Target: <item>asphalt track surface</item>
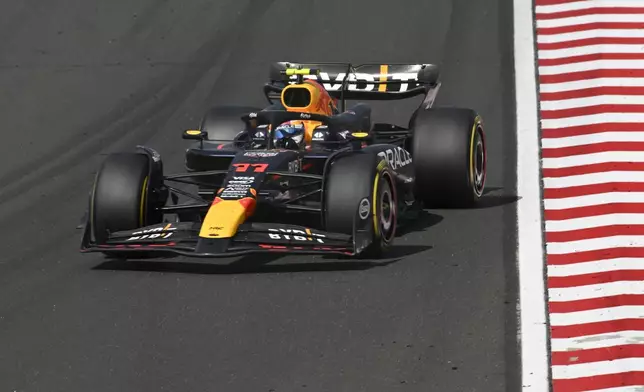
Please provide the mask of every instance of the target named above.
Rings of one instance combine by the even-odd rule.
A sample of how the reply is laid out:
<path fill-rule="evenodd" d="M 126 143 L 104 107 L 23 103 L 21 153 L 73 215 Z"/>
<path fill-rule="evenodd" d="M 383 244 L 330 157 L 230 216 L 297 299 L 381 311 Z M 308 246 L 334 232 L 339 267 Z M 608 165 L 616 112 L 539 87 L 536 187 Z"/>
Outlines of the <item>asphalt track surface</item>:
<path fill-rule="evenodd" d="M 138 0 L 119 2 L 68 0 L 56 2 L 30 1 L 0 3 L 0 116 L 2 123 L 0 154 L 0 391 L 395 391 L 515 391 L 520 389 L 516 340 L 515 193 L 515 147 L 512 51 L 512 6 L 509 0 L 354 1 L 220 0 Z M 357 263 L 316 257 L 246 258 L 205 263 L 187 259 L 112 264 L 97 255 L 79 255 L 80 221 L 94 173 L 106 153 L 145 144 L 161 151 L 168 171 L 181 171 L 185 144 L 179 131 L 196 125 L 208 106 L 221 103 L 264 104 L 260 88 L 267 75 L 269 61 L 434 62 L 442 66 L 443 87 L 436 104 L 472 107 L 480 111 L 486 124 L 489 155 L 488 193 L 481 209 L 430 212 L 412 231 L 400 236 L 395 253 L 387 260 Z M 405 124 L 414 104 L 374 105 L 378 119 Z"/>

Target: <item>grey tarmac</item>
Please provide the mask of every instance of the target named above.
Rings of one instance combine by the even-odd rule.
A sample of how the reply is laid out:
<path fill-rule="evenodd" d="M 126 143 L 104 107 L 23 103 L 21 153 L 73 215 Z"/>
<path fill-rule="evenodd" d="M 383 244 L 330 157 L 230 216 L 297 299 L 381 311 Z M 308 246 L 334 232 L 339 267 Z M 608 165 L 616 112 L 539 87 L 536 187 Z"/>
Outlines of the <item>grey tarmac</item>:
<path fill-rule="evenodd" d="M 516 331 L 515 198 L 516 167 L 512 43 L 512 3 L 508 0 L 407 0 L 395 2 L 379 0 L 136 0 L 117 2 L 90 0 L 31 0 L 0 3 L 0 223 L 0 391 L 276 391 L 442 391 L 518 391 L 520 384 Z M 488 192 L 481 208 L 470 210 L 431 210 L 397 241 L 397 247 L 389 259 L 355 262 L 319 257 L 248 257 L 210 262 L 181 259 L 114 264 L 97 255 L 79 255 L 80 224 L 95 171 L 106 154 L 145 143 L 161 152 L 168 171 L 181 171 L 186 142 L 180 139 L 181 130 L 196 126 L 207 108 L 215 104 L 264 105 L 261 91 L 270 61 L 431 62 L 441 65 L 443 84 L 436 105 L 473 107 L 484 117 L 489 156 Z M 374 104 L 375 118 L 405 125 L 415 102 Z"/>

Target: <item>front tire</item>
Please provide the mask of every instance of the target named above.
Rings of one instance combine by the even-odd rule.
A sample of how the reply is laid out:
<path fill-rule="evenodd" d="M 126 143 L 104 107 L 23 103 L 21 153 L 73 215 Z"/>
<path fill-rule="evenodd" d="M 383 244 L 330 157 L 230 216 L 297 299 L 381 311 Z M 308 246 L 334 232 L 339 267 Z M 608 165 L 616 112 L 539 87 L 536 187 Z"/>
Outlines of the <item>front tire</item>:
<path fill-rule="evenodd" d="M 91 197 L 91 206 L 90 215 L 92 232 L 97 244 L 104 244 L 108 238 L 108 233 L 126 230 L 133 230 L 148 225 L 160 223 L 162 215 L 149 213 L 152 207 L 148 201 L 150 193 L 149 185 L 149 159 L 145 154 L 129 153 L 119 153 L 108 156 L 101 167 L 96 177 Z M 107 251 L 107 255 L 113 255 Z"/>
<path fill-rule="evenodd" d="M 396 188 L 390 170 L 384 165 L 379 165 L 377 156 L 369 154 L 357 154 L 338 159 L 332 166 L 328 176 L 325 194 L 325 222 L 327 231 L 346 234 L 354 234 L 354 219 L 370 220 L 373 230 L 373 236 L 371 245 L 363 251 L 363 255 L 370 257 L 380 257 L 392 244 L 396 234 L 398 211 Z M 368 216 L 356 216 L 360 207 L 366 207 L 365 198 L 368 202 Z"/>
<path fill-rule="evenodd" d="M 485 184 L 487 164 L 487 153 L 481 117 L 474 110 L 457 108 L 436 108 L 419 111 L 413 121 L 412 155 L 416 170 L 415 192 L 417 197 L 425 202 L 427 207 L 470 207 L 476 204 L 483 194 Z"/>

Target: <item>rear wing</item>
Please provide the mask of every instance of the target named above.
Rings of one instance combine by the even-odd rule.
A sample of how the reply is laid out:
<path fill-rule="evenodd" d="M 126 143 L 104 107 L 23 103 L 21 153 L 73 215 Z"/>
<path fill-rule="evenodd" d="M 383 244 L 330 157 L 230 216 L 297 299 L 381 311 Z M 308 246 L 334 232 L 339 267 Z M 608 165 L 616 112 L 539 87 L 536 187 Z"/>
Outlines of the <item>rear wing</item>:
<path fill-rule="evenodd" d="M 269 97 L 269 92 L 278 93 L 288 83 L 295 83 L 299 77 L 316 80 L 324 86 L 331 96 L 342 101 L 344 107 L 344 100 L 390 100 L 405 99 L 420 95 L 426 95 L 430 107 L 433 102 L 436 90 L 440 87 L 438 66 L 431 64 L 365 64 L 355 65 L 348 63 L 306 63 L 276 62 L 271 64 L 270 71 L 270 82 L 265 87 L 265 92 L 269 101 L 278 97 Z M 301 71 L 292 72 L 297 69 Z"/>

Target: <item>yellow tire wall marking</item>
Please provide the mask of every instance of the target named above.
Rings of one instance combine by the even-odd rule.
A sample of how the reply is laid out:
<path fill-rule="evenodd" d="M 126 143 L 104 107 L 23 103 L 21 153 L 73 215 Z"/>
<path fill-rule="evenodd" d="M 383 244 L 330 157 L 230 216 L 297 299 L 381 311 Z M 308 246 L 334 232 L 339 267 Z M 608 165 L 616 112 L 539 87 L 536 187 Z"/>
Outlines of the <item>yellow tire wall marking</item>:
<path fill-rule="evenodd" d="M 141 193 L 140 212 L 139 220 L 139 224 L 141 227 L 145 224 L 144 223 L 145 201 L 147 192 L 148 177 L 146 176 L 144 180 L 142 189 Z"/>
<path fill-rule="evenodd" d="M 469 179 L 472 186 L 475 180 L 474 165 L 474 142 L 478 127 L 480 124 L 480 116 L 476 116 L 473 127 L 471 132 L 470 151 L 469 167 L 470 175 Z"/>

